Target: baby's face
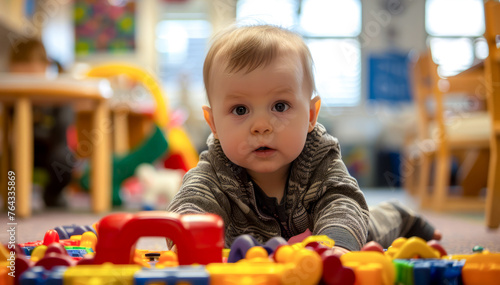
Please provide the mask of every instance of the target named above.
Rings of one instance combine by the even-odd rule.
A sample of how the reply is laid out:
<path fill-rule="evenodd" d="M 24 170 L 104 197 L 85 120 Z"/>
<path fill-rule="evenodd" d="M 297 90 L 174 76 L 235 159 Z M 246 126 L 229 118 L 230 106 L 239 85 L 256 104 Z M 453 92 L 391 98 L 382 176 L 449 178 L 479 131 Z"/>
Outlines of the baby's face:
<path fill-rule="evenodd" d="M 208 122 L 215 137 L 219 139 L 223 150 L 227 157 L 234 163 L 247 169 L 250 175 L 254 173 L 277 173 L 288 168 L 291 162 L 298 157 L 304 147 L 307 135 L 314 127 L 316 119 L 315 103 L 317 99 L 311 100 L 311 92 L 309 87 L 305 86 L 303 68 L 299 57 L 286 54 L 276 58 L 269 64 L 247 73 L 245 69 L 236 73 L 228 74 L 224 71 L 225 65 L 218 63 L 213 65 L 209 92 L 211 108 L 205 107 Z"/>

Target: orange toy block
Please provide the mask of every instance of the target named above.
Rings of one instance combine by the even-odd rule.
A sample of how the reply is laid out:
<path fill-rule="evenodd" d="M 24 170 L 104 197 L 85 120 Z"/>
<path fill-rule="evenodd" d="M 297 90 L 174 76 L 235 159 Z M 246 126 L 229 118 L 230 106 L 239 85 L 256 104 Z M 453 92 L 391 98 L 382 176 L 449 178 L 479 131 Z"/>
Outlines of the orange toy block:
<path fill-rule="evenodd" d="M 490 285 L 499 284 L 500 276 L 500 253 L 491 253 L 488 252 L 484 253 L 480 253 L 474 254 L 467 259 L 464 266 L 462 270 L 462 279 L 464 284 L 471 285 Z"/>

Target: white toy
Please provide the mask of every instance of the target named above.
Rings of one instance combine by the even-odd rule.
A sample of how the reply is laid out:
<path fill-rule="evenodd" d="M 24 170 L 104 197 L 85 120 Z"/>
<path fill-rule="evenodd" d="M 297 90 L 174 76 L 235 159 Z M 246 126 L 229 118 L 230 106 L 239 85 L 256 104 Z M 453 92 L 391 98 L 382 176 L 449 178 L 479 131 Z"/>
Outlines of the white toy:
<path fill-rule="evenodd" d="M 183 176 L 185 172 L 183 170 L 171 169 L 156 169 L 153 165 L 145 163 L 138 166 L 135 172 L 140 184 L 143 188 L 143 210 L 164 210 L 168 204 L 173 198 L 178 191 L 181 185 Z"/>

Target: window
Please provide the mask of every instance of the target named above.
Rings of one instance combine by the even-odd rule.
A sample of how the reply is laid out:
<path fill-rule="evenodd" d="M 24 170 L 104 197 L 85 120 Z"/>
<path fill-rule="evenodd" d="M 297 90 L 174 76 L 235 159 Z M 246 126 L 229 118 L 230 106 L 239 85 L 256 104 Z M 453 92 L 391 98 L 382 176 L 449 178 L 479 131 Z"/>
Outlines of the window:
<path fill-rule="evenodd" d="M 315 75 L 317 91 L 322 98 L 323 106 L 354 106 L 359 104 L 361 96 L 361 51 L 358 37 L 361 31 L 361 0 L 277 0 L 273 1 L 261 0 L 239 0 L 237 7 L 237 19 L 240 24 L 250 24 L 265 23 L 277 25 L 294 30 L 303 36 L 311 51 L 315 65 Z"/>
<path fill-rule="evenodd" d="M 190 19 L 190 15 L 185 15 L 185 18 L 176 15 L 159 22 L 156 27 L 156 50 L 158 54 L 159 70 L 159 76 L 169 97 L 169 102 L 172 106 L 177 107 L 181 105 L 195 106 L 196 109 L 200 109 L 205 102 L 205 95 L 202 72 L 204 60 L 212 30 L 210 22 L 207 20 L 198 18 Z M 182 96 L 185 91 L 190 91 L 190 96 Z M 188 100 L 191 102 L 182 102 L 182 100 Z M 188 86 L 187 90 L 182 90 Z"/>
<path fill-rule="evenodd" d="M 439 66 L 439 73 L 443 76 L 450 76 L 458 73 L 470 67 L 478 61 L 487 57 L 488 52 L 487 44 L 482 36 L 484 32 L 484 9 L 482 0 L 427 0 L 425 10 L 425 20 L 426 30 L 429 36 L 429 43 L 433 55 L 433 59 Z"/>

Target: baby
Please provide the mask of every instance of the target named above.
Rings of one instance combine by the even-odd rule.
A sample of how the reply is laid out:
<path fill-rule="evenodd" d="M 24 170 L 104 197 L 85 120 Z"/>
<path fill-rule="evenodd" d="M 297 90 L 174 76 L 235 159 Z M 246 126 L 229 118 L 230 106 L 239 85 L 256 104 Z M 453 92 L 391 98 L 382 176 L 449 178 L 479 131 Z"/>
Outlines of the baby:
<path fill-rule="evenodd" d="M 398 236 L 419 236 L 427 240 L 440 238 L 440 233 L 421 218 L 402 206 L 392 203 L 386 203 L 370 211 L 355 179 L 350 176 L 341 158 L 338 140 L 328 134 L 323 126 L 316 121 L 320 107 L 320 97 L 316 95 L 311 54 L 303 39 L 295 33 L 275 26 L 260 25 L 258 26 L 234 27 L 225 31 L 216 37 L 206 57 L 203 73 L 206 90 L 210 106 L 203 106 L 205 118 L 212 132 L 207 142 L 209 149 L 201 154 L 199 164 L 185 175 L 181 189 L 170 204 L 168 210 L 179 213 L 214 213 L 221 216 L 225 224 L 225 241 L 228 248 L 238 235 L 249 234 L 262 243 L 273 237 L 278 236 L 288 239 L 309 229 L 314 235 L 327 235 L 335 241 L 335 248 L 339 254 L 352 250 L 359 250 L 367 241 L 374 240 L 386 247 Z"/>

